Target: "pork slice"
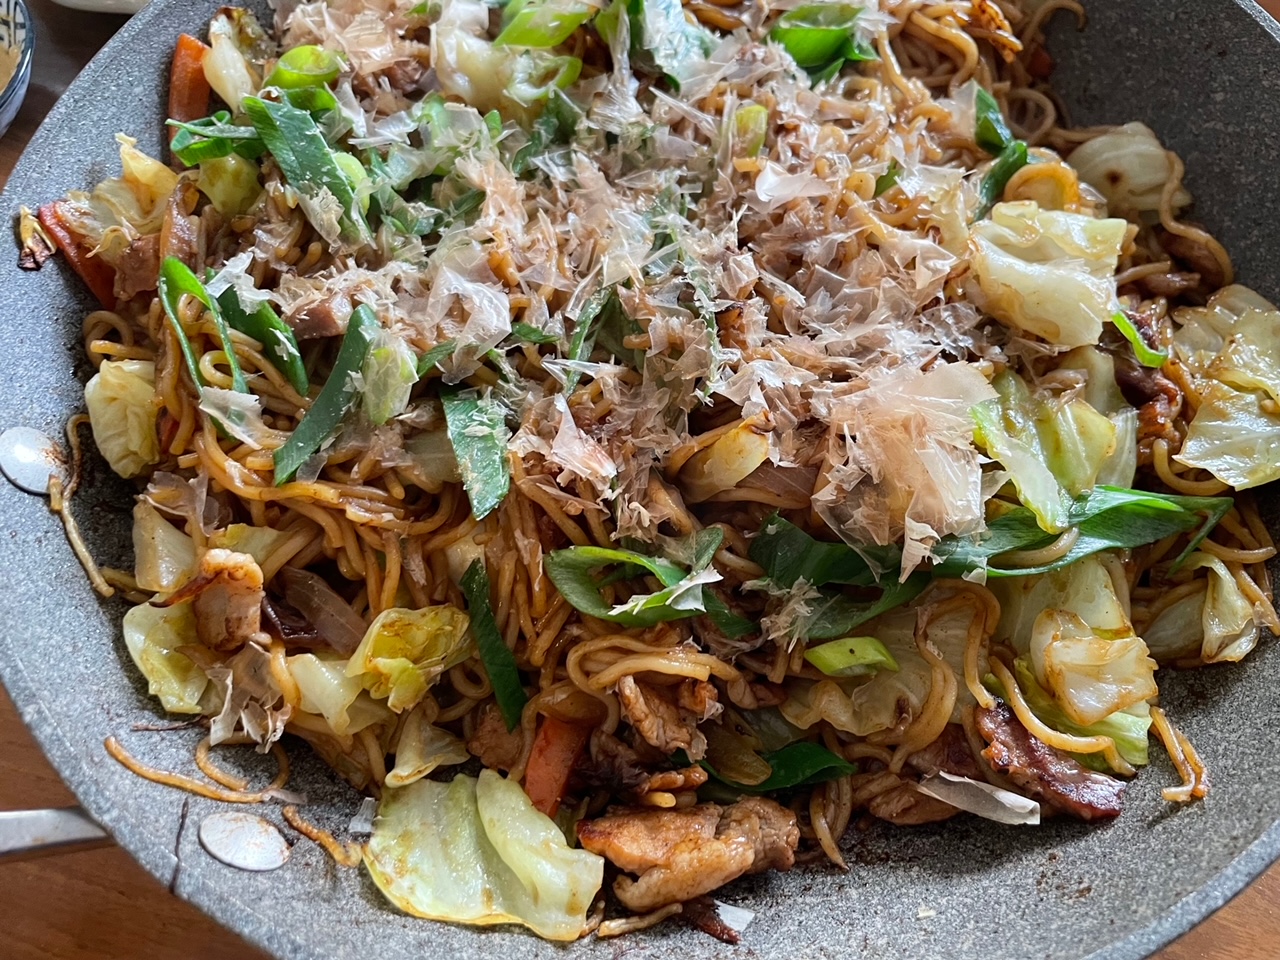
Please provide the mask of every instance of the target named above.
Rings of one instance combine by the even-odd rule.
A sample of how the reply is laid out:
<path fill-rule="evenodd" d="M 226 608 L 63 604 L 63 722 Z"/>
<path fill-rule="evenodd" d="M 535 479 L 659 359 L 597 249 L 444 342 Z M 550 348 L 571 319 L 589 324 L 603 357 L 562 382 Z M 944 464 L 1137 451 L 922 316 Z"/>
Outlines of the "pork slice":
<path fill-rule="evenodd" d="M 124 251 L 116 268 L 115 293 L 119 300 L 126 301 L 131 299 L 139 293 L 156 289 L 160 265 L 160 234 L 150 234 L 133 239 Z"/>
<path fill-rule="evenodd" d="M 993 709 L 977 709 L 977 726 L 989 745 L 982 753 L 994 769 L 1052 808 L 1086 821 L 1116 817 L 1121 812 L 1125 783 L 1115 778 L 1086 768 L 1079 761 L 1036 738 L 1018 721 L 1011 708 L 1004 704 L 998 704 Z"/>
<path fill-rule="evenodd" d="M 721 711 L 715 688 L 709 683 L 688 680 L 683 682 L 673 691 L 638 681 L 628 674 L 618 681 L 616 691 L 623 715 L 646 742 L 669 755 L 677 750 L 684 750 L 692 760 L 701 760 L 706 753 L 707 739 L 696 727 L 700 721 Z"/>
<path fill-rule="evenodd" d="M 494 704 L 489 704 L 483 710 L 474 731 L 466 744 L 468 751 L 481 760 L 485 767 L 505 771 L 510 770 L 519 760 L 523 751 L 524 741 L 520 730 L 509 731 L 499 710 Z"/>
<path fill-rule="evenodd" d="M 931 743 L 908 757 L 906 762 L 923 776 L 932 776 L 941 771 L 957 776 L 981 780 L 982 774 L 961 724 L 948 724 L 941 735 Z"/>
<path fill-rule="evenodd" d="M 207 648 L 225 653 L 238 650 L 251 640 L 269 642 L 269 638 L 261 630 L 262 603 L 265 597 L 262 571 L 251 555 L 224 549 L 210 549 L 201 558 L 196 576 L 166 600 L 165 606 L 192 601 L 198 640 Z"/>
<path fill-rule="evenodd" d="M 947 820 L 960 812 L 957 808 L 935 798 L 919 792 L 914 783 L 907 782 L 874 797 L 868 805 L 868 812 L 879 819 L 901 826 L 911 826 Z"/>
<path fill-rule="evenodd" d="M 292 311 L 284 318 L 292 330 L 298 340 L 316 339 L 343 335 L 347 328 L 353 308 L 350 298 L 344 293 L 336 293 L 322 299 L 303 304 Z"/>
<path fill-rule="evenodd" d="M 771 869 L 788 870 L 793 864 L 800 833 L 793 812 L 766 798 L 749 798 L 727 807 L 707 803 L 683 810 L 619 808 L 600 818 L 579 823 L 578 836 L 583 848 L 603 856 L 625 871 L 640 875 L 636 879 L 622 875 L 614 884 L 615 893 L 626 907 L 639 913 L 669 904 L 685 902 L 706 894 L 742 875 Z"/>

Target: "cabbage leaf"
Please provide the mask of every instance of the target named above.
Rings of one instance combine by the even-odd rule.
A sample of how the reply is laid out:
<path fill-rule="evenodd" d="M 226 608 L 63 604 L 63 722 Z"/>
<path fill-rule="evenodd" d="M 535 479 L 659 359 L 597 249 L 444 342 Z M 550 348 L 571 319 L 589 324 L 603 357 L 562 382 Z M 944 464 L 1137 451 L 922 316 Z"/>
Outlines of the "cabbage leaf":
<path fill-rule="evenodd" d="M 387 700 L 387 705 L 394 713 L 401 713 L 420 702 L 430 686 L 444 671 L 466 659 L 472 648 L 468 631 L 470 620 L 467 614 L 453 606 L 439 605 L 419 609 L 391 608 L 382 612 L 372 623 L 347 664 L 346 675 L 351 678 L 359 677 L 364 687 L 375 698 Z"/>
<path fill-rule="evenodd" d="M 1182 448 L 1174 459 L 1188 466 L 1201 468 L 1238 490 L 1248 489 L 1280 478 L 1280 417 L 1268 410 L 1261 395 L 1237 390 L 1222 383 L 1215 383 L 1205 395 L 1189 427 Z"/>
<path fill-rule="evenodd" d="M 196 663 L 180 652 L 178 648 L 197 643 L 195 619 L 190 602 L 167 607 L 158 607 L 143 603 L 133 607 L 123 617 L 123 631 L 126 646 L 134 663 L 148 682 L 148 692 L 159 699 L 165 710 L 175 713 L 197 714 L 202 712 L 201 699 L 208 684 L 208 677 Z"/>
<path fill-rule="evenodd" d="M 476 925 L 519 923 L 550 940 L 573 940 L 584 934 L 587 914 L 603 881 L 604 858 L 570 847 L 553 821 L 535 809 L 520 785 L 486 769 L 476 779 L 461 775 L 446 783 L 423 779 L 401 788 L 386 789 L 365 855 L 365 865 L 376 885 L 393 904 L 408 913 L 425 918 Z"/>
<path fill-rule="evenodd" d="M 1137 636 L 1102 637 L 1077 614 L 1066 610 L 1046 609 L 1035 620 L 1032 631 L 1030 657 L 1038 680 L 1073 722 L 1083 726 L 1095 723 L 1116 712 L 1148 700 L 1159 693 L 1154 678 L 1156 663 L 1149 656 L 1145 643 Z"/>
<path fill-rule="evenodd" d="M 116 361 L 104 360 L 85 388 L 85 398 L 95 444 L 114 472 L 126 478 L 140 475 L 160 459 L 159 443 L 156 432 L 157 407 L 155 393 L 155 362 L 129 359 Z"/>
<path fill-rule="evenodd" d="M 1069 162 L 1082 180 L 1094 188 L 1105 197 L 1111 210 L 1118 213 L 1143 213 L 1156 211 L 1160 208 L 1161 196 L 1172 172 L 1166 151 L 1154 132 L 1142 123 L 1132 122 L 1115 128 L 1080 145 L 1070 155 Z M 1172 204 L 1175 211 L 1191 203 L 1191 195 L 1180 184 L 1173 197 Z"/>
<path fill-rule="evenodd" d="M 976 302 L 1003 323 L 1062 348 L 1097 343 L 1104 326 L 1118 309 L 1114 275 L 1128 223 L 1120 219 L 1102 219 L 1061 211 L 1042 211 L 1034 201 L 995 204 L 990 219 L 975 223 L 971 229 L 971 251 L 976 288 L 972 291 Z"/>
<path fill-rule="evenodd" d="M 287 659 L 287 666 L 301 694 L 301 710 L 322 716 L 335 733 L 342 735 L 353 734 L 365 728 L 385 721 L 392 716 L 385 703 L 372 699 L 364 690 L 361 677 L 349 677 L 346 673 L 347 661 L 341 658 L 323 657 L 315 654 L 308 653 L 291 656 Z"/>
<path fill-rule="evenodd" d="M 400 788 L 420 780 L 439 767 L 462 764 L 470 760 L 472 756 L 459 738 L 428 721 L 423 704 L 414 709 L 405 719 L 396 748 L 394 768 L 387 773 L 385 782 L 388 787 Z"/>
<path fill-rule="evenodd" d="M 133 512 L 132 540 L 135 554 L 135 576 L 139 589 L 160 594 L 171 594 L 195 576 L 198 564 L 194 540 L 175 527 L 145 500 L 139 499 L 136 503 Z"/>

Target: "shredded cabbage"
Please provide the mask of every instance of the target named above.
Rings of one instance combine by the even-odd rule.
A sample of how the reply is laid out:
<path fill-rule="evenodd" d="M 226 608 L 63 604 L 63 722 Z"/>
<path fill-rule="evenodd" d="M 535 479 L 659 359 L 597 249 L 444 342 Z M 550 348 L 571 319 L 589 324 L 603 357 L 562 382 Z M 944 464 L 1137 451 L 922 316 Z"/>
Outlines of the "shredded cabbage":
<path fill-rule="evenodd" d="M 388 330 L 380 329 L 366 355 L 362 370 L 364 391 L 363 402 L 365 413 L 374 424 L 382 425 L 407 410 L 411 391 L 418 379 L 416 354 L 404 339 Z"/>
<path fill-rule="evenodd" d="M 887 613 L 858 629 L 876 638 L 899 668 L 895 670 L 879 670 L 868 676 L 817 681 L 792 680 L 787 683 L 788 699 L 778 708 L 785 719 L 795 726 L 805 730 L 824 719 L 838 729 L 861 737 L 894 727 L 906 716 L 915 717 L 928 698 L 932 682 L 932 668 L 919 652 L 915 640 L 918 607 L 912 606 Z M 930 621 L 927 637 L 959 677 L 964 676 L 964 655 L 973 609 L 965 606 Z M 974 700 L 964 684 L 960 683 L 952 719 L 958 722 L 961 714 Z M 980 674 L 985 672 L 985 656 L 980 659 Z"/>
<path fill-rule="evenodd" d="M 1150 708 L 1147 700 L 1137 703 L 1125 710 L 1119 710 L 1092 724 L 1081 725 L 1072 720 L 1054 698 L 1041 687 L 1027 658 L 1021 656 L 1014 661 L 1014 672 L 1020 689 L 1032 712 L 1048 726 L 1065 733 L 1087 737 L 1098 735 L 1111 737 L 1115 741 L 1117 750 L 1122 759 L 1135 767 L 1148 764 L 1148 732 L 1150 725 Z M 1101 762 L 1097 755 L 1081 755 L 1076 758 L 1087 765 L 1095 766 Z M 999 693 L 999 686 L 988 679 L 986 684 Z"/>
<path fill-rule="evenodd" d="M 1187 569 L 1208 568 L 1210 573 L 1200 619 L 1203 636 L 1201 658 L 1205 663 L 1238 662 L 1256 646 L 1261 633 L 1252 605 L 1241 590 L 1235 578 L 1222 560 L 1207 553 L 1196 552 L 1187 559 Z"/>
<path fill-rule="evenodd" d="M 1180 599 L 1164 609 L 1147 625 L 1144 634 L 1153 656 L 1163 662 L 1198 657 L 1205 663 L 1239 661 L 1255 647 L 1260 637 L 1258 615 L 1223 562 L 1210 554 L 1199 552 L 1190 555 L 1186 562 L 1188 569 L 1207 567 L 1209 572 L 1205 590 Z"/>
<path fill-rule="evenodd" d="M 1096 634 L 1109 637 L 1130 636 L 1135 631 L 1115 591 L 1112 579 L 1099 555 L 1091 555 L 1052 572 L 1024 577 L 991 578 L 986 585 L 1000 602 L 1000 618 L 992 640 L 1007 643 L 1021 654 L 1029 651 L 1037 618 L 1046 610 L 1064 611 L 1077 616 Z"/>
<path fill-rule="evenodd" d="M 205 194 L 218 212 L 227 218 L 242 215 L 250 209 L 262 192 L 259 176 L 259 169 L 256 163 L 233 153 L 223 157 L 204 160 L 199 165 L 198 189 Z"/>
<path fill-rule="evenodd" d="M 688 503 L 696 503 L 708 500 L 716 494 L 733 488 L 769 459 L 770 451 L 769 434 L 750 421 L 737 426 L 689 459 L 679 473 L 679 483 Z"/>
<path fill-rule="evenodd" d="M 1009 471 L 1021 502 L 1034 512 L 1043 530 L 1055 533 L 1065 528 L 1072 499 L 1093 488 L 1099 474 L 1116 448 L 1116 425 L 1081 398 L 1065 399 L 1032 394 L 1018 375 L 1006 369 L 992 381 L 1000 397 L 973 407 L 978 442 Z"/>
<path fill-rule="evenodd" d="M 1216 382 L 1205 395 L 1189 427 L 1182 447 L 1175 459 L 1188 466 L 1203 468 L 1238 490 L 1248 489 L 1280 478 L 1280 417 L 1270 411 L 1260 394 L 1242 392 Z"/>
<path fill-rule="evenodd" d="M 397 788 L 406 786 L 423 778 L 439 767 L 461 764 L 471 759 L 471 755 L 460 739 L 430 722 L 424 709 L 425 704 L 414 709 L 405 719 L 396 748 L 394 768 L 388 772 L 385 781 L 388 787 Z"/>
<path fill-rule="evenodd" d="M 584 934 L 587 914 L 603 881 L 603 857 L 570 847 L 553 821 L 535 809 L 520 786 L 491 770 L 483 770 L 478 780 L 461 774 L 448 783 L 422 779 L 404 787 L 385 789 L 364 862 L 377 887 L 399 908 L 418 917 L 478 925 L 519 923 L 550 940 L 573 940 Z"/>

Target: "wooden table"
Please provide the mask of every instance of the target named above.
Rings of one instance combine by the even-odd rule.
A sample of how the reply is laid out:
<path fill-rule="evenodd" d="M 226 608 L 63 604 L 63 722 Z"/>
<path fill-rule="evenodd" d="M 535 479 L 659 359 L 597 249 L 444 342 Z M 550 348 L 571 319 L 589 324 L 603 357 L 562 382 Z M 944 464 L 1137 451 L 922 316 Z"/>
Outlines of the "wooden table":
<path fill-rule="evenodd" d="M 0 867 L 0 882 L 6 894 L 0 900 L 0 954 L 12 960 L 266 960 L 265 956 L 165 890 L 121 850 L 113 848 Z M 45 114 L 98 47 L 124 22 L 124 18 L 67 11 L 44 0 L 28 0 L 41 38 L 31 86 L 18 119 L 0 143 L 0 184 Z M 1157 960 L 1273 960 L 1280 937 L 1280 868 L 1278 864 L 1221 911 L 1158 955 Z M 19 720 L 11 703 L 0 687 L 0 810 L 69 805 L 75 802 Z M 1264 0 L 1264 5 L 1280 16 L 1280 0 Z"/>

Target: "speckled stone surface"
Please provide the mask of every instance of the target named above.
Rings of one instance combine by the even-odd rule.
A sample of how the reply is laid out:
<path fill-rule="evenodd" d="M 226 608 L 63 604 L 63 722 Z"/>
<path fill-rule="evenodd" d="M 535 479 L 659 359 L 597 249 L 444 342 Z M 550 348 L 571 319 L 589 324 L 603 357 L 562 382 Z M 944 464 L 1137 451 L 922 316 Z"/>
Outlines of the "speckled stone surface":
<path fill-rule="evenodd" d="M 133 724 L 164 721 L 125 654 L 117 626 L 123 605 L 96 599 L 67 546 L 58 522 L 39 501 L 0 482 L 0 676 L 50 758 L 87 809 L 152 873 L 186 899 L 283 959 L 546 957 L 817 958 L 1127 960 L 1143 957 L 1221 906 L 1280 852 L 1280 738 L 1275 737 L 1280 650 L 1271 642 L 1245 664 L 1161 678 L 1163 702 L 1205 755 L 1214 775 L 1214 791 L 1204 803 L 1175 811 L 1161 801 L 1158 790 L 1175 776 L 1160 755 L 1132 786 L 1122 818 L 1102 828 L 1055 821 L 1039 829 L 1002 827 L 969 819 L 911 830 L 875 829 L 846 838 L 849 875 L 816 865 L 732 884 L 721 897 L 758 912 L 740 947 L 732 949 L 673 924 L 618 942 L 552 946 L 510 929 L 480 931 L 408 919 L 385 904 L 362 872 L 335 870 L 324 853 L 303 840 L 282 871 L 245 874 L 214 861 L 198 846 L 196 825 L 219 805 L 197 798 L 186 795 L 136 779 L 104 754 L 102 739 L 115 733 L 139 756 L 163 768 L 188 769 L 197 732 L 132 732 Z M 1256 6 L 1217 0 L 1094 0 L 1092 28 L 1077 36 L 1068 21 L 1054 25 L 1059 83 L 1079 122 L 1144 120 L 1186 158 L 1197 214 L 1232 250 L 1243 280 L 1274 299 L 1280 294 L 1280 196 L 1280 35 Z M 115 173 L 114 132 L 127 131 L 153 151 L 158 148 L 164 69 L 177 32 L 199 30 L 216 5 L 208 0 L 156 0 L 113 40 L 51 113 L 0 198 L 4 217 Z M 84 366 L 77 329 L 91 303 L 59 259 L 37 274 L 20 273 L 13 247 L 0 256 L 0 427 L 28 424 L 57 437 L 68 414 L 80 407 Z M 103 562 L 128 563 L 128 488 L 95 461 L 74 506 L 97 555 Z M 296 744 L 294 785 L 308 792 L 308 816 L 333 827 L 345 825 L 358 801 Z M 249 755 L 243 762 L 264 781 L 271 761 Z"/>

